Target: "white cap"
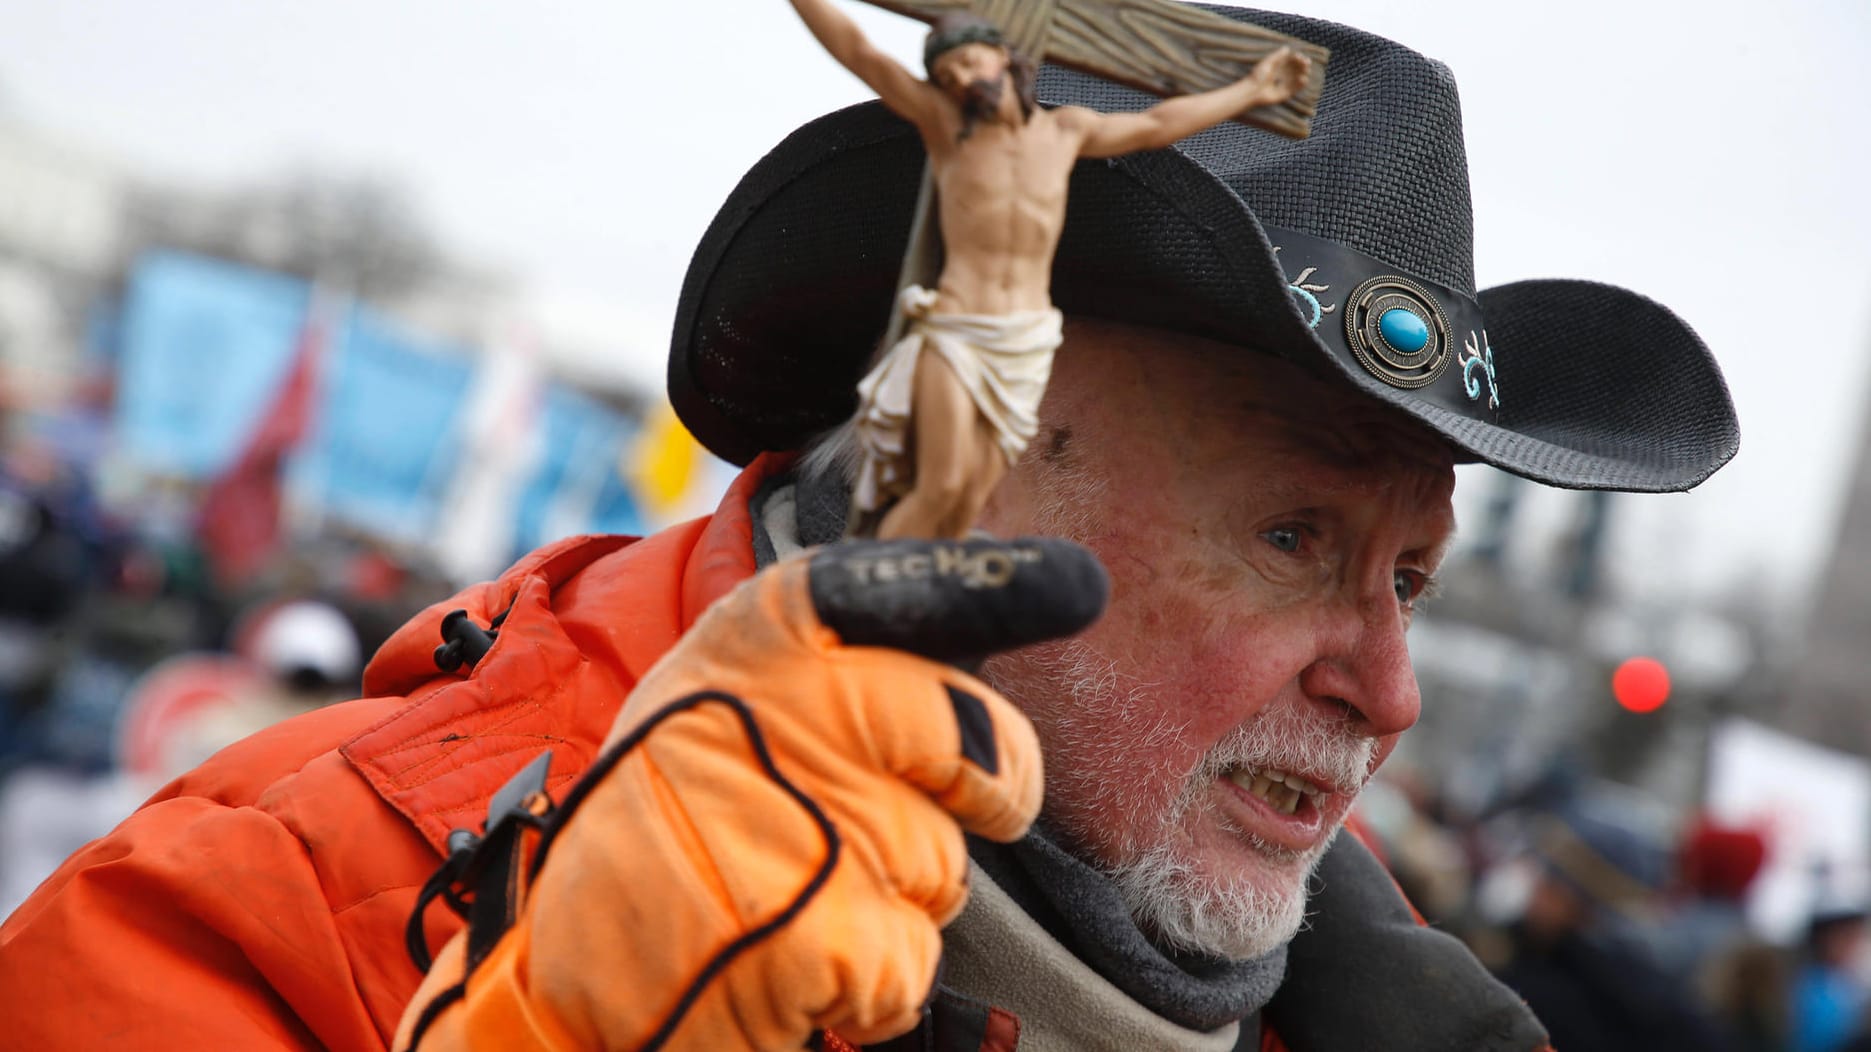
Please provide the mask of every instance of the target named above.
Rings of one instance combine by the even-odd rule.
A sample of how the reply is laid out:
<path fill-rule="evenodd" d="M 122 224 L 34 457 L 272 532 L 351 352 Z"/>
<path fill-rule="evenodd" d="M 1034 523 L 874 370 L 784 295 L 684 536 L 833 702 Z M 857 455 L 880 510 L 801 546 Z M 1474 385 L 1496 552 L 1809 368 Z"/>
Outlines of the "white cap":
<path fill-rule="evenodd" d="M 265 614 L 253 633 L 251 647 L 253 660 L 274 676 L 284 677 L 299 669 L 313 670 L 332 683 L 343 683 L 355 677 L 359 670 L 361 657 L 358 639 L 348 619 L 335 608 L 323 602 L 303 600 L 286 603 Z"/>

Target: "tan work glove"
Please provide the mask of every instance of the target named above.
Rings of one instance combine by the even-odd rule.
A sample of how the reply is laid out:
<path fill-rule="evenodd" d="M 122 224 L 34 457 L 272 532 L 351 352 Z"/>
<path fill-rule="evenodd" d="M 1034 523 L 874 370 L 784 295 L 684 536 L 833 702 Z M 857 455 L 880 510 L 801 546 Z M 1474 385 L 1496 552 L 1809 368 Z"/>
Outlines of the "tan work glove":
<path fill-rule="evenodd" d="M 424 1049 L 797 1049 L 821 1029 L 864 1044 L 911 1029 L 934 985 L 942 925 L 961 910 L 967 894 L 963 829 L 1004 842 L 1022 835 L 1039 810 L 1043 779 L 1038 742 L 1025 716 L 984 684 L 948 663 L 1079 630 L 1102 611 L 1107 582 L 1094 557 L 1068 542 L 1049 540 L 845 543 L 769 568 L 712 607 L 632 693 L 606 741 L 605 755 L 568 798 L 517 922 L 462 983 L 465 932 L 449 942 L 405 1015 L 394 1047 Z"/>

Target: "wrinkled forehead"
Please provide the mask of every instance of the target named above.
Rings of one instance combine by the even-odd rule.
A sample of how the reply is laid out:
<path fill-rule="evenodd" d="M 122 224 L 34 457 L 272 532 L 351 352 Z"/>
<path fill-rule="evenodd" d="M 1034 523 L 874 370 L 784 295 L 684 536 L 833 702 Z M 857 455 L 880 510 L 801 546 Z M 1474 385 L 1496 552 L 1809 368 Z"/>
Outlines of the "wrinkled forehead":
<path fill-rule="evenodd" d="M 1251 410 L 1269 423 L 1269 433 L 1293 455 L 1335 470 L 1360 473 L 1374 472 L 1402 476 L 1419 475 L 1429 479 L 1452 479 L 1456 450 L 1426 425 L 1393 408 L 1357 395 L 1348 395 L 1341 404 L 1301 405 L 1302 400 L 1255 400 Z"/>
<path fill-rule="evenodd" d="M 1444 438 L 1416 419 L 1359 392 L 1308 377 L 1297 383 L 1278 370 L 1272 370 L 1239 396 L 1237 418 L 1257 452 L 1278 462 L 1272 477 L 1320 494 L 1364 495 L 1435 521 L 1445 533 L 1455 528 L 1451 503 L 1455 480 L 1456 451 Z"/>
<path fill-rule="evenodd" d="M 1139 461 L 1146 453 L 1201 467 L 1221 486 L 1325 490 L 1393 491 L 1402 483 L 1418 493 L 1424 503 L 1445 503 L 1452 492 L 1456 454 L 1451 444 L 1427 425 L 1346 383 L 1264 352 L 1147 327 L 1075 316 L 1069 318 L 1065 346 L 1056 360 L 1048 400 L 1054 421 L 1088 426 Z"/>
<path fill-rule="evenodd" d="M 1193 350 L 1198 375 L 1206 373 L 1217 390 L 1226 390 L 1231 408 L 1260 441 L 1273 444 L 1287 455 L 1340 471 L 1451 477 L 1457 451 L 1444 437 L 1414 417 L 1343 382 L 1328 379 L 1272 355 L 1235 349 L 1218 353 L 1211 345 Z"/>

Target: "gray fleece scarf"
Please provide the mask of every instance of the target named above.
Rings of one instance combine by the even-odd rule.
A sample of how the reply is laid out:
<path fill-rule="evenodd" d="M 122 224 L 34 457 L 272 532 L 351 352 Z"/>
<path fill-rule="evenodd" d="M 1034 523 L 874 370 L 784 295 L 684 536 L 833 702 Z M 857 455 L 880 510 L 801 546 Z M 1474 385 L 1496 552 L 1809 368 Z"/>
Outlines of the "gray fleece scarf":
<path fill-rule="evenodd" d="M 1257 959 L 1240 961 L 1171 952 L 1150 941 L 1135 923 L 1117 888 L 1105 875 L 1059 846 L 1043 828 L 1036 827 L 1026 838 L 1008 845 L 970 838 L 970 856 L 994 882 L 1067 949 L 1134 1000 L 1173 1023 L 1193 1030 L 1210 1031 L 1253 1016 L 1270 1001 L 1286 973 L 1286 947 Z"/>

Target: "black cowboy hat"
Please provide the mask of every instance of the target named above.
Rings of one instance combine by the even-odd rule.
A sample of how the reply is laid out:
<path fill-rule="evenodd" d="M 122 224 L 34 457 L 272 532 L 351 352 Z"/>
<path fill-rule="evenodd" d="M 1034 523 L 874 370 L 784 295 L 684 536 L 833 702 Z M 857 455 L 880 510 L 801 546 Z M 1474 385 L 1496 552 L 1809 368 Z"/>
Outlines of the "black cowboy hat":
<path fill-rule="evenodd" d="M 1311 137 L 1296 141 L 1230 122 L 1168 149 L 1077 166 L 1054 273 L 1053 298 L 1064 312 L 1148 325 L 1273 353 L 1349 383 L 1422 419 L 1469 457 L 1537 481 L 1570 488 L 1670 491 L 1693 487 L 1734 456 L 1740 434 L 1720 369 L 1694 331 L 1665 307 L 1627 290 L 1581 280 L 1531 280 L 1474 292 L 1470 193 L 1455 83 L 1445 67 L 1393 42 L 1331 23 L 1291 15 L 1216 9 L 1331 49 Z M 886 326 L 924 155 L 916 131 L 874 102 L 832 113 L 794 132 L 746 175 L 702 238 L 680 295 L 669 370 L 670 399 L 690 431 L 719 456 L 743 464 L 762 451 L 794 449 L 855 411 L 855 389 Z M 1142 109 L 1154 98 L 1089 76 L 1049 67 L 1040 74 L 1040 101 L 1109 111 Z"/>

